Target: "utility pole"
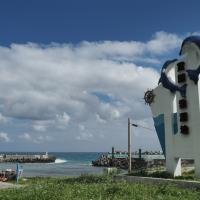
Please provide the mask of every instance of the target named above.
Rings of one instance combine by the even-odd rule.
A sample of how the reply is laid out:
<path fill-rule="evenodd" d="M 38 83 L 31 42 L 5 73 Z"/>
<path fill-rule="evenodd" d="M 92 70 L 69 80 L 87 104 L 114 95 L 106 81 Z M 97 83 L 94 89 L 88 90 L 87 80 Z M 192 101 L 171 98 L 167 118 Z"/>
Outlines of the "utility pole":
<path fill-rule="evenodd" d="M 128 118 L 128 159 L 129 163 L 128 172 L 130 175 L 131 171 L 132 164 L 131 157 L 132 157 L 131 150 L 131 125 L 130 118 Z"/>
<path fill-rule="evenodd" d="M 132 160 L 131 145 L 131 133 L 132 135 L 131 130 L 132 130 L 131 128 L 132 126 L 136 127 L 140 127 L 148 130 L 153 131 L 153 130 L 149 128 L 138 124 L 132 123 L 131 122 L 129 117 L 128 120 L 128 164 L 129 162 L 128 172 L 130 175 L 132 167 L 132 163 L 131 158 Z M 141 154 L 141 150 L 138 152 Z M 141 156 L 140 154 L 140 159 L 141 157 Z"/>

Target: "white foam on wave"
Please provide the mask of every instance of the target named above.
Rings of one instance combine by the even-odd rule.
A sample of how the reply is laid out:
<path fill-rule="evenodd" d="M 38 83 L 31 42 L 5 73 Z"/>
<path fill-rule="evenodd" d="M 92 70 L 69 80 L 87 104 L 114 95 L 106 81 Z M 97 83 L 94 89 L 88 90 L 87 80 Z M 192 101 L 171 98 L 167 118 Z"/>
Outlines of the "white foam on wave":
<path fill-rule="evenodd" d="M 66 163 L 67 161 L 68 160 L 62 159 L 57 158 L 55 161 L 56 164 Z"/>

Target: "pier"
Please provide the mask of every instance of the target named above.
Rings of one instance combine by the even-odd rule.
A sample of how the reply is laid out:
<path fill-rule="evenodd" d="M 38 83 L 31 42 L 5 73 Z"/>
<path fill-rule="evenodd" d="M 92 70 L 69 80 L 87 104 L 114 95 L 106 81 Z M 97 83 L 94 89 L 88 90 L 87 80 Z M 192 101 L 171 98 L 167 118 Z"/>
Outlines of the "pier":
<path fill-rule="evenodd" d="M 12 163 L 17 163 L 15 162 L 22 163 L 48 163 L 55 162 L 56 157 L 51 155 L 48 155 L 48 153 L 44 154 L 34 154 L 36 155 L 28 154 L 1 154 L 0 157 L 0 163 L 6 163 L 4 162 L 9 163 L 9 162 Z"/>

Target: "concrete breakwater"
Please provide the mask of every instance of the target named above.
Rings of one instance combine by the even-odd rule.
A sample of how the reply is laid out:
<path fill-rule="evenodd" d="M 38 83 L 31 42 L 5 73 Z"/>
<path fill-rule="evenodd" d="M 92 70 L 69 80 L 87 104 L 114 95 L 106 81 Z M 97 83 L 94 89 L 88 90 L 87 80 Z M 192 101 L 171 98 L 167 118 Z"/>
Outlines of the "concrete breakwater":
<path fill-rule="evenodd" d="M 122 169 L 128 169 L 128 158 L 110 158 L 104 155 L 103 154 L 100 158 L 94 161 L 92 161 L 92 165 L 98 167 L 116 167 Z M 136 158 L 132 158 L 132 168 L 136 170 L 139 169 L 144 168 L 142 169 L 157 167 L 166 165 L 165 164 L 165 160 L 161 159 L 145 160 L 146 159 Z"/>
<path fill-rule="evenodd" d="M 122 169 L 128 169 L 128 158 L 113 158 L 109 157 L 106 155 L 101 155 L 97 160 L 93 161 L 92 160 L 92 165 L 98 167 L 116 167 Z M 132 158 L 132 170 L 145 169 L 143 170 L 148 169 L 160 167 L 165 167 L 165 159 L 154 159 L 148 160 L 141 158 Z M 188 166 L 193 165 L 193 160 L 182 160 L 182 165 L 184 166 Z"/>
<path fill-rule="evenodd" d="M 48 163 L 55 162 L 56 157 L 54 156 L 48 155 L 48 153 L 47 153 L 43 155 L 33 155 L 23 154 L 25 155 L 18 154 L 20 155 L 16 154 L 11 155 L 9 154 L 4 154 L 0 155 L 0 163 L 11 162 L 11 163 L 15 162 L 16 164 L 16 162 L 21 163 Z"/>

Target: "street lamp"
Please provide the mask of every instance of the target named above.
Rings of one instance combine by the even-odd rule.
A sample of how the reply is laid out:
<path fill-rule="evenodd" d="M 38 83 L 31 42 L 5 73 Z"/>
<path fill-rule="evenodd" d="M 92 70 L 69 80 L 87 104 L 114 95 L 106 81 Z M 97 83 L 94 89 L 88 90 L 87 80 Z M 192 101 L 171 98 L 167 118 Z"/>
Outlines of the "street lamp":
<path fill-rule="evenodd" d="M 131 158 L 132 158 L 131 147 L 131 126 L 138 127 L 140 127 L 148 130 L 153 131 L 152 129 L 147 127 L 132 123 L 131 122 L 129 117 L 128 120 L 128 159 L 129 163 L 128 172 L 130 175 L 132 167 L 132 163 Z"/>
<path fill-rule="evenodd" d="M 130 175 L 131 171 L 132 164 L 131 157 L 132 159 L 131 146 L 131 126 L 133 126 L 137 127 L 139 126 L 130 122 L 130 118 L 128 118 L 128 159 L 129 163 L 128 172 Z"/>

